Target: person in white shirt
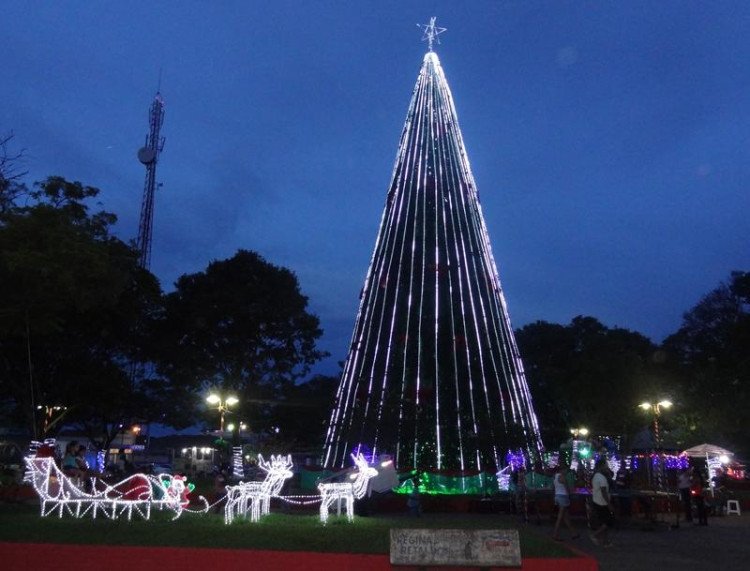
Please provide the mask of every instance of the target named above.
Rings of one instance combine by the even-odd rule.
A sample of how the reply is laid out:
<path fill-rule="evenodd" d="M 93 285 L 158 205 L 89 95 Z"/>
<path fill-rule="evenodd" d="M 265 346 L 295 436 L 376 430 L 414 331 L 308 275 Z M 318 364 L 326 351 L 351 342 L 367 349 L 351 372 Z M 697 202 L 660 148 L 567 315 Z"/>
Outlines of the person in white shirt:
<path fill-rule="evenodd" d="M 592 497 L 594 514 L 599 527 L 589 534 L 590 538 L 594 544 L 609 547 L 612 545 L 608 538 L 608 527 L 614 523 L 614 518 L 611 503 L 611 497 L 609 491 L 609 482 L 607 478 L 608 468 L 606 459 L 601 458 L 596 462 L 595 473 L 592 479 Z"/>
<path fill-rule="evenodd" d="M 579 538 L 579 534 L 575 532 L 571 524 L 568 511 L 570 504 L 570 488 L 568 482 L 568 467 L 564 465 L 560 465 L 553 478 L 555 502 L 559 509 L 557 518 L 553 533 L 553 539 L 560 541 L 559 533 L 559 529 L 563 519 L 567 527 L 571 534 L 571 539 Z"/>

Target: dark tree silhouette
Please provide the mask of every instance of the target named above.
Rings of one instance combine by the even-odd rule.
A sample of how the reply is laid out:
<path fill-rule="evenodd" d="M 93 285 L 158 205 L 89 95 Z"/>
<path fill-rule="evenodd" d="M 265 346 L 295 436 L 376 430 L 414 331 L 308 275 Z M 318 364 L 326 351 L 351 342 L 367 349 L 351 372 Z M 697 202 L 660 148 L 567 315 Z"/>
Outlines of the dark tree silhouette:
<path fill-rule="evenodd" d="M 683 418 L 682 427 L 687 435 L 693 434 L 694 445 L 701 440 L 712 440 L 731 448 L 739 448 L 746 453 L 750 452 L 750 391 L 746 390 L 750 383 L 750 272 L 732 272 L 729 283 L 723 283 L 703 297 L 692 309 L 684 314 L 681 328 L 665 340 L 664 346 L 676 359 L 681 371 L 680 391 L 691 412 Z"/>
<path fill-rule="evenodd" d="M 26 191 L 26 187 L 23 185 L 22 180 L 27 173 L 22 167 L 24 156 L 24 150 L 12 150 L 12 143 L 14 136 L 13 131 L 0 135 L 0 213 L 3 213 L 14 206 L 15 200 Z"/>
<path fill-rule="evenodd" d="M 117 431 L 117 426 L 145 410 L 136 384 L 128 372 L 129 364 L 144 343 L 137 332 L 136 323 L 147 320 L 159 305 L 160 291 L 156 278 L 137 266 L 137 251 L 109 233 L 116 216 L 103 211 L 91 213 L 88 204 L 98 196 L 100 190 L 53 176 L 37 185 L 24 198 L 25 206 L 12 205 L 0 217 L 0 393 L 11 398 L 7 410 L 17 423 L 34 428 L 37 435 L 45 428 L 53 432 L 59 424 L 45 424 L 36 407 L 51 405 L 66 405 L 65 422 L 80 424 L 92 438 L 106 446 Z"/>
<path fill-rule="evenodd" d="M 241 250 L 230 259 L 212 262 L 205 271 L 182 276 L 176 283 L 176 290 L 166 296 L 164 317 L 157 327 L 154 360 L 164 381 L 153 388 L 170 402 L 171 410 L 165 413 L 164 422 L 180 425 L 195 421 L 199 404 L 210 388 L 235 392 L 241 401 L 234 410 L 255 430 L 268 428 L 272 421 L 273 402 L 283 397 L 284 389 L 308 373 L 310 366 L 326 355 L 315 347 L 316 340 L 322 335 L 318 318 L 307 311 L 307 298 L 301 293 L 296 276 L 287 269 L 273 265 L 254 252 Z"/>
<path fill-rule="evenodd" d="M 608 328 L 593 317 L 578 316 L 565 326 L 540 321 L 517 330 L 518 343 L 523 355 L 530 386 L 535 396 L 535 402 L 545 440 L 552 447 L 568 438 L 570 427 L 585 426 L 599 433 L 625 435 L 636 427 L 647 424 L 647 420 L 638 413 L 637 404 L 655 394 L 671 393 L 673 380 L 670 371 L 663 363 L 658 349 L 649 339 L 638 333 L 619 328 Z"/>

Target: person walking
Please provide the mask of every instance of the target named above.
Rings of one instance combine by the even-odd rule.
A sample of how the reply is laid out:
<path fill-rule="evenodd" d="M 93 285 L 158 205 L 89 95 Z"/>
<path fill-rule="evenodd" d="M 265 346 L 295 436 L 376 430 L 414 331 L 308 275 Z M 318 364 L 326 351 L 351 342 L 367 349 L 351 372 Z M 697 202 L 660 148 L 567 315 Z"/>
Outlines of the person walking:
<path fill-rule="evenodd" d="M 419 487 L 419 479 L 416 475 L 412 480 L 412 489 L 407 498 L 407 505 L 408 511 L 410 516 L 420 517 L 422 512 Z"/>
<path fill-rule="evenodd" d="M 524 523 L 528 523 L 527 502 L 527 495 L 526 472 L 524 466 L 520 466 L 517 470 L 512 473 L 511 480 L 514 485 L 514 505 L 516 513 Z"/>
<path fill-rule="evenodd" d="M 553 540 L 560 541 L 559 533 L 560 525 L 564 521 L 568 529 L 571 533 L 571 539 L 575 539 L 579 537 L 572 526 L 569 518 L 570 496 L 570 488 L 568 482 L 568 467 L 563 464 L 558 469 L 553 478 L 554 494 L 554 499 L 555 503 L 558 507 L 558 514 L 553 533 Z"/>
<path fill-rule="evenodd" d="M 694 468 L 691 483 L 691 494 L 694 500 L 696 507 L 698 519 L 698 526 L 706 526 L 708 525 L 705 501 L 703 494 L 703 479 L 698 470 Z"/>
<path fill-rule="evenodd" d="M 679 472 L 677 481 L 679 494 L 685 514 L 685 518 L 687 522 L 692 522 L 692 510 L 691 487 L 691 478 L 690 469 L 686 467 Z"/>
<path fill-rule="evenodd" d="M 609 489 L 609 482 L 607 476 L 609 472 L 606 459 L 600 457 L 595 466 L 595 473 L 592 479 L 592 497 L 595 519 L 599 527 L 590 533 L 589 537 L 594 544 L 606 547 L 613 546 L 608 537 L 608 529 L 614 522 L 614 518 L 612 510 L 612 502 Z"/>

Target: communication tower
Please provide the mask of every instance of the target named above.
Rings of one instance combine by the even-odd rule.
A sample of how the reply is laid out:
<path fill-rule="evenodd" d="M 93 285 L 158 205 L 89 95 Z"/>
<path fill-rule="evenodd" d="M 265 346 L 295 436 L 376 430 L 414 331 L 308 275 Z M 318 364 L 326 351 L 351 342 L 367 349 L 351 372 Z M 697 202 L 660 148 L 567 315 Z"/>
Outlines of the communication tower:
<path fill-rule="evenodd" d="M 156 168 L 160 154 L 164 146 L 165 139 L 159 135 L 164 119 L 164 102 L 158 90 L 149 110 L 149 130 L 145 144 L 137 153 L 138 160 L 146 167 L 146 175 L 141 210 L 137 244 L 139 251 L 139 263 L 142 268 L 149 269 L 150 264 L 152 241 L 154 198 L 156 186 Z"/>

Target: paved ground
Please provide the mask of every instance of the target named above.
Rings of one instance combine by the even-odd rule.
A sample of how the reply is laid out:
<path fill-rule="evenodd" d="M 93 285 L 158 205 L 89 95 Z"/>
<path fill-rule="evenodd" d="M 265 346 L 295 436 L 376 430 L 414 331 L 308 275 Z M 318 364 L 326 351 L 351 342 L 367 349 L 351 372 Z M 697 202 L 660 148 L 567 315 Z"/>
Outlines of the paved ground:
<path fill-rule="evenodd" d="M 602 571 L 647 571 L 651 570 L 710 571 L 714 570 L 729 571 L 750 569 L 750 514 L 708 518 L 709 525 L 704 527 L 682 522 L 678 528 L 662 523 L 652 526 L 645 525 L 643 520 L 635 520 L 612 531 L 610 538 L 614 545 L 609 548 L 595 546 L 588 537 L 583 519 L 573 519 L 574 527 L 582 529 L 580 539 L 566 541 L 567 531 L 562 534 L 565 543 L 597 559 Z M 540 534 L 551 534 L 552 527 L 545 521 L 541 525 L 529 524 L 530 529 L 536 528 Z"/>

